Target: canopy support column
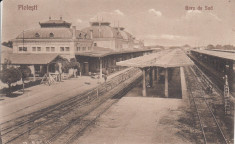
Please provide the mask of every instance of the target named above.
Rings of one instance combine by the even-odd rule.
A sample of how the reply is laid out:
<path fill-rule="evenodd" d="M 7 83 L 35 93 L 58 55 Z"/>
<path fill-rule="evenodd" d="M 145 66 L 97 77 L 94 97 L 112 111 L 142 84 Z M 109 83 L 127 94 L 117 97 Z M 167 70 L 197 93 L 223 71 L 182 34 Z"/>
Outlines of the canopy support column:
<path fill-rule="evenodd" d="M 156 79 L 158 84 L 159 78 L 159 68 L 157 66 L 156 71 L 157 69 L 156 75 Z"/>
<path fill-rule="evenodd" d="M 144 67 L 142 70 L 143 76 L 143 84 L 142 82 L 143 86 L 142 94 L 145 98 L 146 94 L 146 73 L 145 75 L 146 71 Z"/>
<path fill-rule="evenodd" d="M 49 64 L 47 64 L 47 75 L 49 75 Z"/>
<path fill-rule="evenodd" d="M 168 70 L 169 69 L 165 68 L 165 97 L 168 97 Z"/>
<path fill-rule="evenodd" d="M 32 71 L 31 69 L 34 79 L 32 80 L 36 81 L 35 71 L 35 67 L 36 66 L 32 65 Z"/>
<path fill-rule="evenodd" d="M 150 67 L 149 72 L 149 81 L 150 87 L 153 87 L 153 68 Z"/>
<path fill-rule="evenodd" d="M 100 79 L 102 79 L 102 58 L 99 58 L 100 66 Z"/>
<path fill-rule="evenodd" d="M 153 70 L 152 75 L 154 81 L 156 79 L 155 68 L 154 66 L 152 70 L 152 72 Z"/>

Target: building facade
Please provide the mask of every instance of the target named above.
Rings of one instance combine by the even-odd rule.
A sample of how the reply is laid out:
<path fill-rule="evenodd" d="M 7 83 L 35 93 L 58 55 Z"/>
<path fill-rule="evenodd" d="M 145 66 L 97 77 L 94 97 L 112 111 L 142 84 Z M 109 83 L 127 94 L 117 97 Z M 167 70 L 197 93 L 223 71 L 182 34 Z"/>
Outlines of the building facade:
<path fill-rule="evenodd" d="M 35 29 L 29 30 L 24 31 L 17 36 L 13 41 L 13 53 L 33 53 L 38 54 L 53 53 L 58 54 L 68 59 L 76 57 L 75 56 L 76 51 L 81 51 L 79 50 L 88 51 L 92 51 L 92 47 L 93 43 L 92 39 L 90 38 L 88 34 L 78 30 L 77 31 L 75 25 L 74 27 L 73 25 L 71 29 L 71 23 L 69 23 L 65 21 L 60 18 L 60 20 L 52 20 L 49 17 L 49 21 L 39 23 L 40 27 Z"/>

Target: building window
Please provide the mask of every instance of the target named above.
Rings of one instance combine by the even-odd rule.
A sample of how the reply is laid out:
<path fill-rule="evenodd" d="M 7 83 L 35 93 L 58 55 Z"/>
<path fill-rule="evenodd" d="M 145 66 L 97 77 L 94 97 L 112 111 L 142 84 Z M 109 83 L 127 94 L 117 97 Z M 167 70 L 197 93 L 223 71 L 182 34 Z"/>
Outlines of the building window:
<path fill-rule="evenodd" d="M 65 48 L 66 51 L 70 51 L 70 48 L 68 47 Z"/>
<path fill-rule="evenodd" d="M 23 47 L 23 51 L 27 51 L 27 47 Z"/>
<path fill-rule="evenodd" d="M 41 47 L 37 47 L 37 51 L 41 51 Z"/>
<path fill-rule="evenodd" d="M 51 33 L 48 35 L 52 38 L 55 36 L 53 35 L 55 34 Z"/>
<path fill-rule="evenodd" d="M 54 52 L 55 52 L 55 47 L 51 47 L 51 51 Z"/>
<path fill-rule="evenodd" d="M 64 47 L 60 47 L 60 51 L 63 52 L 64 51 Z"/>
<path fill-rule="evenodd" d="M 19 51 L 23 51 L 23 48 L 21 47 L 19 47 Z"/>
<path fill-rule="evenodd" d="M 97 46 L 97 43 L 94 43 L 94 46 Z"/>
<path fill-rule="evenodd" d="M 35 52 L 36 51 L 36 47 L 32 47 L 32 51 Z"/>
<path fill-rule="evenodd" d="M 86 51 L 86 47 L 83 47 L 83 51 Z"/>
<path fill-rule="evenodd" d="M 88 47 L 89 52 L 91 49 L 91 47 Z"/>
<path fill-rule="evenodd" d="M 80 51 L 80 47 L 77 47 L 77 51 Z"/>
<path fill-rule="evenodd" d="M 50 47 L 46 47 L 46 51 L 49 52 L 50 52 Z"/>
<path fill-rule="evenodd" d="M 39 38 L 37 37 L 40 37 L 39 33 L 37 33 L 36 32 L 35 37 Z"/>

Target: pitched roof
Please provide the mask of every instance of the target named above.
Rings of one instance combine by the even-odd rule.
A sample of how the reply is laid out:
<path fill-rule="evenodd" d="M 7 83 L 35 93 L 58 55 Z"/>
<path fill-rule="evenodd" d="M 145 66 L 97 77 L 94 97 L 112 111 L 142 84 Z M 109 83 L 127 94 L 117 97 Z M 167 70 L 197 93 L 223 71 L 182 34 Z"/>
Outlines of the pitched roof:
<path fill-rule="evenodd" d="M 152 65 L 154 66 L 165 67 L 163 68 L 172 67 L 177 67 L 193 65 L 194 64 L 189 58 L 182 50 L 178 49 L 174 50 L 168 53 L 156 60 L 156 62 Z"/>
<path fill-rule="evenodd" d="M 187 56 L 183 51 L 178 49 L 179 50 L 171 50 L 173 51 L 168 50 L 160 51 L 160 52 L 147 55 L 131 59 L 124 61 L 118 62 L 117 65 L 124 66 L 137 67 L 141 67 L 141 68 L 154 66 L 159 67 L 165 67 L 163 68 L 172 67 L 177 67 L 184 66 L 193 65 L 193 63 Z"/>
<path fill-rule="evenodd" d="M 31 53 L 27 54 L 11 54 L 9 57 L 10 60 L 12 64 L 30 64 L 28 65 L 33 64 L 48 64 L 50 63 L 58 57 L 62 58 L 63 59 L 62 57 L 57 54 L 34 54 Z"/>

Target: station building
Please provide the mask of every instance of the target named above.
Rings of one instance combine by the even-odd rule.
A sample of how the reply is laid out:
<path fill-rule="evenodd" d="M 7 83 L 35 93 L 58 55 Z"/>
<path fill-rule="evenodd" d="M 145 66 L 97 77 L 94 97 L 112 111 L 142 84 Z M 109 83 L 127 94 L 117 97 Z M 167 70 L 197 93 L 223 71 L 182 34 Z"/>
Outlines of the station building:
<path fill-rule="evenodd" d="M 75 54 L 78 49 L 78 48 L 82 48 L 82 50 L 87 51 L 91 51 L 92 46 L 93 42 L 89 36 L 88 35 L 88 34 L 76 29 L 75 25 L 74 27 L 73 25 L 71 29 L 71 23 L 65 22 L 67 21 L 62 20 L 62 16 L 59 20 L 52 20 L 50 17 L 49 20 L 45 22 L 39 22 L 40 28 L 29 30 L 24 31 L 17 36 L 13 41 L 13 53 L 32 54 L 58 54 L 68 59 L 75 57 Z"/>
<path fill-rule="evenodd" d="M 82 74 L 87 75 L 91 73 L 100 73 L 101 76 L 103 72 L 109 73 L 119 69 L 116 65 L 116 62 L 143 55 L 147 53 L 151 53 L 152 50 L 144 48 L 144 45 L 142 41 L 138 40 L 128 32 L 124 31 L 124 28 L 120 27 L 111 27 L 109 22 L 99 22 L 101 21 L 94 22 L 90 22 L 90 26 L 81 30 L 77 30 L 75 26 L 70 26 L 73 24 L 63 20 L 61 16 L 59 20 L 52 20 L 50 17 L 48 21 L 43 22 L 39 22 L 40 27 L 35 29 L 25 30 L 16 37 L 13 41 L 13 52 L 10 57 L 11 63 L 14 65 L 32 65 L 36 71 L 41 71 L 49 68 L 49 71 L 54 72 L 54 64 L 57 62 L 53 59 L 47 59 L 48 63 L 43 62 L 37 62 L 36 65 L 28 62 L 35 57 L 39 58 L 37 61 L 43 61 L 43 56 L 48 58 L 52 57 L 55 58 L 55 55 L 58 55 L 60 60 L 65 59 L 69 60 L 75 57 L 80 64 Z M 49 62 L 53 60 L 53 64 Z M 45 65 L 40 65 L 42 63 Z M 42 59 L 40 59 L 41 55 Z M 28 58 L 27 60 L 24 58 Z"/>

